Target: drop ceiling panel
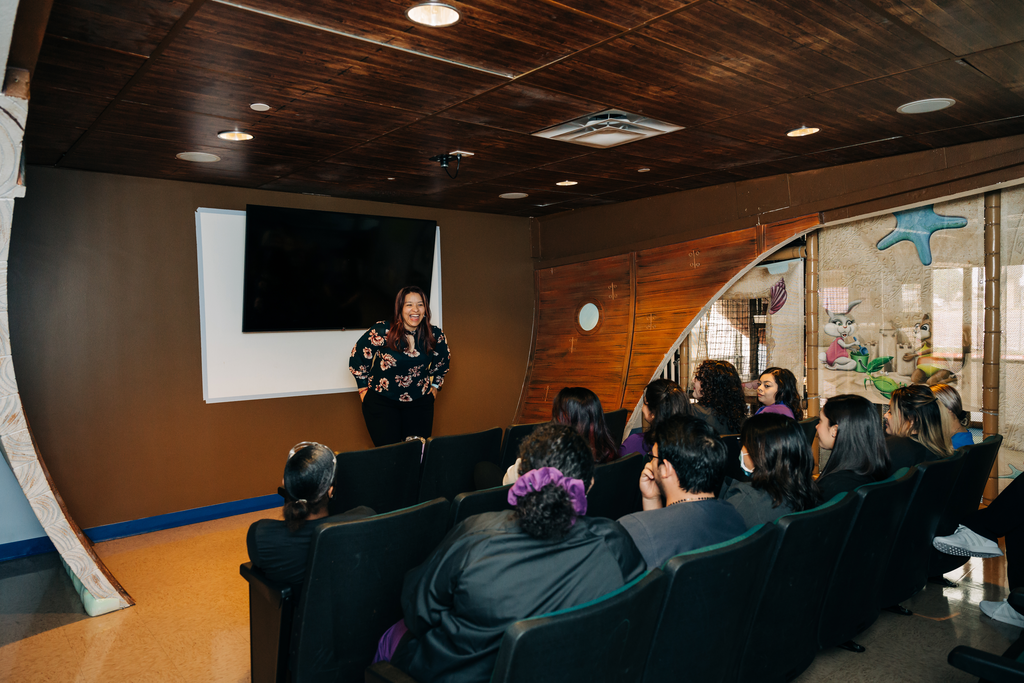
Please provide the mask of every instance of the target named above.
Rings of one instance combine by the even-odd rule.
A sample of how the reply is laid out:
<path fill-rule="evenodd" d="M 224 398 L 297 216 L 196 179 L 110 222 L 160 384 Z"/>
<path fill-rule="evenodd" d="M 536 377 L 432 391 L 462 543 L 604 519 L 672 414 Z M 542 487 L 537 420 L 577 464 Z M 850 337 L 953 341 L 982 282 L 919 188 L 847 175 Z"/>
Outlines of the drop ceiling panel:
<path fill-rule="evenodd" d="M 574 97 L 566 94 L 528 85 L 520 81 L 514 81 L 441 112 L 438 116 L 491 127 L 524 133 L 532 133 L 587 114 L 595 113 L 610 108 L 600 103 Z"/>
<path fill-rule="evenodd" d="M 942 2 L 934 0 L 875 0 L 877 5 L 891 16 L 958 56 L 998 46 L 1021 41 L 1024 36 L 1024 3 L 1020 0 L 961 0 Z"/>
<path fill-rule="evenodd" d="M 143 56 L 149 56 L 191 3 L 185 0 L 134 0 L 130 2 L 120 2 L 112 0 L 54 0 L 46 33 L 64 38 Z"/>
<path fill-rule="evenodd" d="M 146 62 L 145 58 L 133 55 L 128 55 L 104 48 L 60 39 L 49 38 L 44 41 L 33 77 L 33 83 L 40 83 L 43 87 L 100 97 L 114 98 L 142 65 Z M 70 95 L 66 98 L 69 107 L 76 98 Z"/>

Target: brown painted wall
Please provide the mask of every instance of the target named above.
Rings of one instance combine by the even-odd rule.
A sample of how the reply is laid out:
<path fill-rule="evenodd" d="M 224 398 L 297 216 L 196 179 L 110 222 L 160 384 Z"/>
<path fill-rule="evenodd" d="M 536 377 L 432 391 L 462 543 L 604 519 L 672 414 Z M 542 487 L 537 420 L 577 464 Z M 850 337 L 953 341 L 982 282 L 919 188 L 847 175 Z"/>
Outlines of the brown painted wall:
<path fill-rule="evenodd" d="M 202 399 L 197 260 L 194 211 L 199 207 L 244 210 L 247 203 L 437 219 L 441 227 L 445 331 L 453 350 L 453 365 L 438 403 L 434 434 L 451 434 L 507 425 L 513 420 L 527 368 L 533 321 L 533 270 L 528 219 L 353 201 L 207 185 L 31 167 L 26 198 L 16 201 L 8 273 L 9 313 L 15 369 L 26 412 L 44 458 L 75 520 L 85 528 L 268 494 L 279 485 L 285 452 L 298 440 L 319 440 L 341 451 L 370 446 L 355 393 L 251 401 L 206 405 Z"/>

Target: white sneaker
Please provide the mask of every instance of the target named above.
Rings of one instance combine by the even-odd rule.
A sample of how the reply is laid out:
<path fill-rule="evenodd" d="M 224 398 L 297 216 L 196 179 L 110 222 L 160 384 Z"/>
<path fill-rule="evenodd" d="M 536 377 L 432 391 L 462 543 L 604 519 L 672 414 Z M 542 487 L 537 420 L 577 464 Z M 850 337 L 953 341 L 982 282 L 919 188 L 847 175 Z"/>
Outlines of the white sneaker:
<path fill-rule="evenodd" d="M 1003 552 L 995 542 L 974 532 L 963 525 L 959 525 L 956 531 L 948 536 L 933 538 L 933 545 L 936 549 L 946 554 L 958 556 L 987 557 L 995 557 L 1002 556 Z"/>
<path fill-rule="evenodd" d="M 1024 616 L 1019 613 L 1005 601 L 981 601 L 978 605 L 984 614 L 994 620 L 1019 628 L 1024 628 Z"/>

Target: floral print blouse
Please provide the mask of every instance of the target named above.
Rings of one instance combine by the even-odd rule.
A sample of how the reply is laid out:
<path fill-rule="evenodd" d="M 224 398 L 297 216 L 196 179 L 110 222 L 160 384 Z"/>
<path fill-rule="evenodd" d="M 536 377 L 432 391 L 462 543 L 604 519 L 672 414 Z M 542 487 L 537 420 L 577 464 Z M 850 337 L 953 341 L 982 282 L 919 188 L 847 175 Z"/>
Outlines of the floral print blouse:
<path fill-rule="evenodd" d="M 441 388 L 445 374 L 449 369 L 450 353 L 445 337 L 440 328 L 431 325 L 435 338 L 435 349 L 428 354 L 418 341 L 414 349 L 396 351 L 386 346 L 386 338 L 389 327 L 387 322 L 382 321 L 375 324 L 358 340 L 351 353 L 349 368 L 360 389 L 365 387 L 395 401 L 408 402 L 424 397 L 429 393 L 432 385 Z"/>

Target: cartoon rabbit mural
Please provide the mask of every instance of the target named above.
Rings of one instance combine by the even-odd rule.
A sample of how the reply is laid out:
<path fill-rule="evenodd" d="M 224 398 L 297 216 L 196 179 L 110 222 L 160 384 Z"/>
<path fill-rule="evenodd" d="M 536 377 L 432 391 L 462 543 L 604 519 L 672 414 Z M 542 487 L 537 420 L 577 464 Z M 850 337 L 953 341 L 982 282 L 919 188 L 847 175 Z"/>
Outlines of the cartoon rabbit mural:
<path fill-rule="evenodd" d="M 856 300 L 851 302 L 845 311 L 837 312 L 826 310 L 829 318 L 823 329 L 826 334 L 835 338 L 826 351 L 819 353 L 819 359 L 829 369 L 836 370 L 855 371 L 858 363 L 851 357 L 851 352 L 859 355 L 866 352 L 861 350 L 861 345 L 855 335 L 857 327 L 855 321 L 850 313 L 862 300 Z"/>

